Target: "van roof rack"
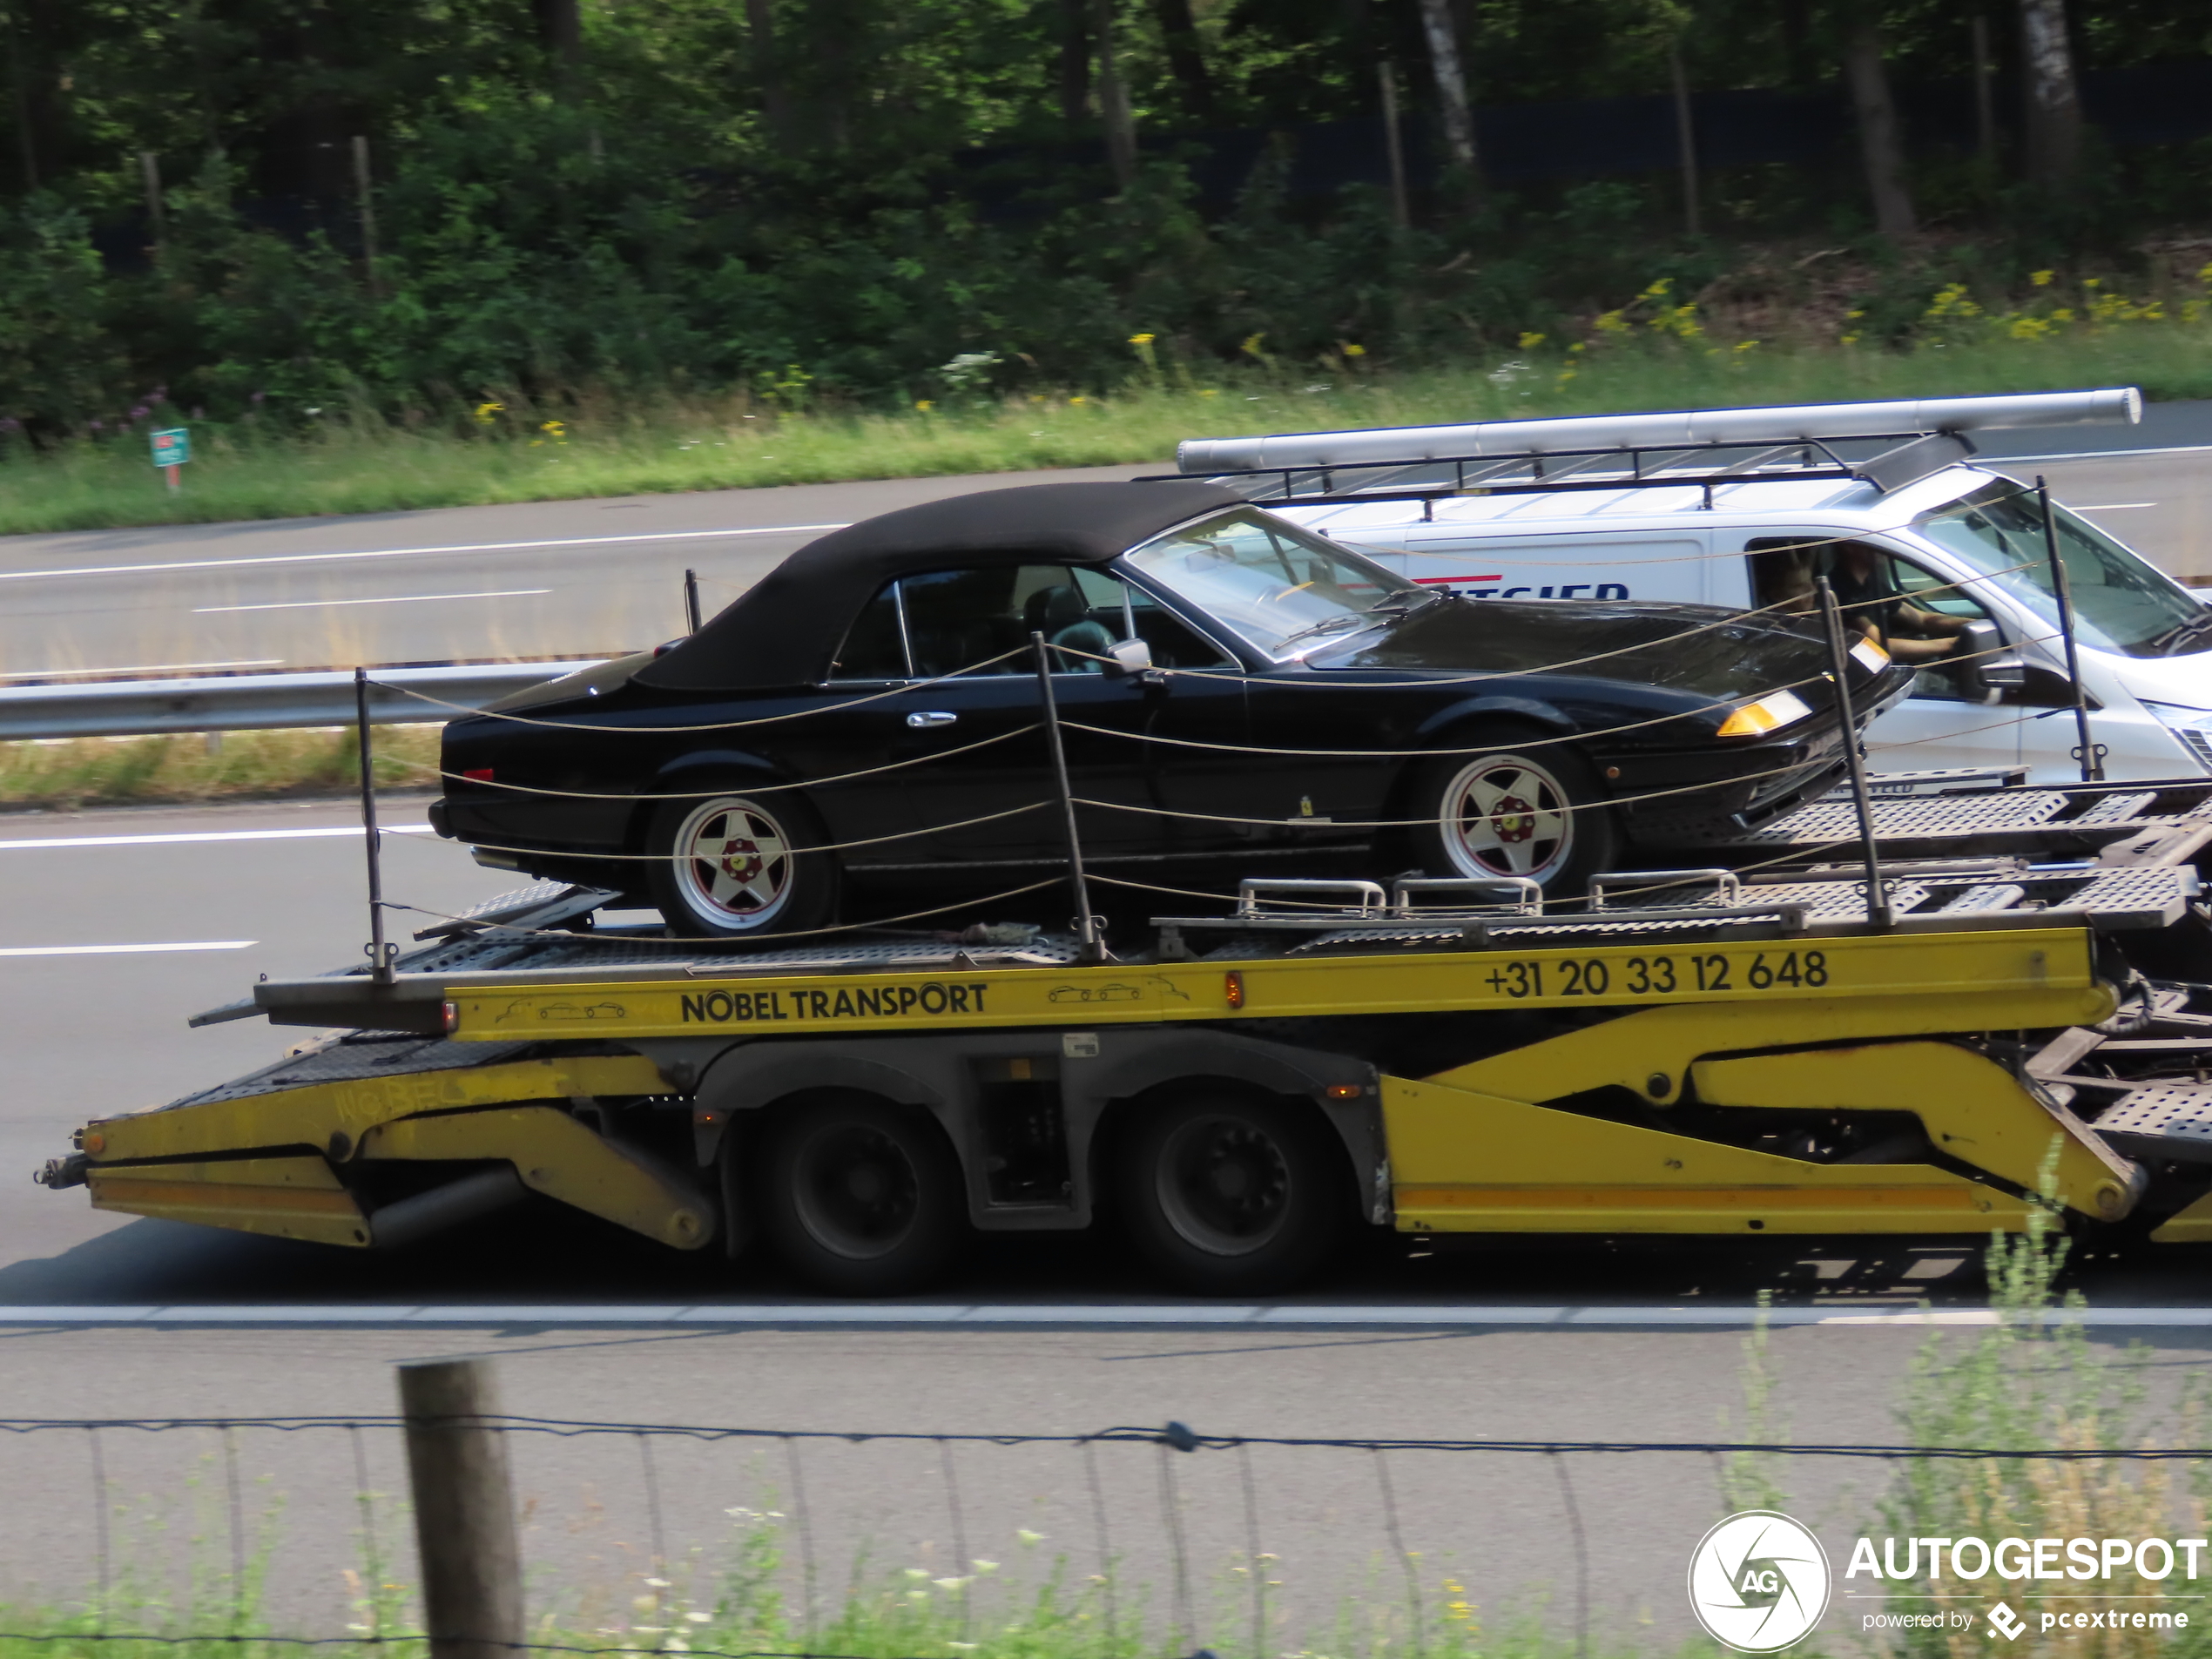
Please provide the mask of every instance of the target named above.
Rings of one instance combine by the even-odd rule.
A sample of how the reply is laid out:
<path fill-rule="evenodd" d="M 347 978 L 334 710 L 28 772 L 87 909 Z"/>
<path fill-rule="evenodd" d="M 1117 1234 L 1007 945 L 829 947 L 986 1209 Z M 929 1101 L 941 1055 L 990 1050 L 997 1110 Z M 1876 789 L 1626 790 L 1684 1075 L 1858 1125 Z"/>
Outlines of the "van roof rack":
<path fill-rule="evenodd" d="M 1178 476 L 1200 475 L 1244 490 L 1255 500 L 1306 502 L 1433 499 L 1455 496 L 1658 487 L 1702 487 L 1708 509 L 1716 487 L 1753 482 L 1857 479 L 1891 493 L 1973 455 L 1968 430 L 2090 422 L 2134 422 L 2140 419 L 2141 393 L 2131 388 L 2080 392 L 1584 417 L 1188 441 L 1177 447 Z"/>
<path fill-rule="evenodd" d="M 1969 458 L 1976 452 L 1966 439 L 1953 435 L 1890 435 L 1896 441 L 1872 455 L 1847 458 L 1823 440 L 1729 444 L 1641 445 L 1626 449 L 1556 450 L 1331 465 L 1258 468 L 1208 475 L 1210 481 L 1238 489 L 1256 502 L 1309 504 L 1404 500 L 1429 503 L 1449 497 L 1651 488 L 1701 488 L 1703 509 L 1711 510 L 1715 489 L 1749 482 L 1861 480 L 1888 494 Z M 1185 475 L 1152 475 L 1139 482 L 1167 482 Z"/>

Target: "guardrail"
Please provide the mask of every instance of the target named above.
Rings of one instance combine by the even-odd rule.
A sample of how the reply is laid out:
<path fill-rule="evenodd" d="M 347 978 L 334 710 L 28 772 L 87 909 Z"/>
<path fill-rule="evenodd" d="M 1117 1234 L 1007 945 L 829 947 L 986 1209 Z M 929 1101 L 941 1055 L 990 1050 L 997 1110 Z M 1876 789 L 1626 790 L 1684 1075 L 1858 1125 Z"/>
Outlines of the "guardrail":
<path fill-rule="evenodd" d="M 0 687 L 0 740 L 183 733 L 350 725 L 356 721 L 354 675 L 349 670 L 304 673 L 208 676 L 164 680 L 83 682 Z M 443 711 L 394 687 L 473 707 L 590 665 L 590 661 L 434 665 L 376 670 L 370 693 L 369 719 L 375 724 L 428 723 L 445 718 Z"/>

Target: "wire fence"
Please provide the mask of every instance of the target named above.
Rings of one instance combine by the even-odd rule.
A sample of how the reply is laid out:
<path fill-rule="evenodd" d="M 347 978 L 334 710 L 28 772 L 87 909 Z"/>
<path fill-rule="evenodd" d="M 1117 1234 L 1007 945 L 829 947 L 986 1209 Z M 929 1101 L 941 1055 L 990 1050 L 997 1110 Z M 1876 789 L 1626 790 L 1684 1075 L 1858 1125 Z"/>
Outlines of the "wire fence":
<path fill-rule="evenodd" d="M 1752 1440 L 1271 1435 L 1208 1433 L 1180 1423 L 1043 1433 L 813 1429 L 502 1415 L 466 1420 L 510 1448 L 532 1581 L 527 1650 L 552 1654 L 685 1653 L 708 1659 L 951 1659 L 996 1636 L 1025 1652 L 1262 1656 L 1312 1652 L 1315 1639 L 1356 1627 L 1377 1652 L 1471 1651 L 1470 1608 L 1495 1622 L 1520 1606 L 1549 1633 L 1551 1651 L 1585 1653 L 1629 1629 L 1687 1630 L 1680 1577 L 1695 1541 L 1761 1480 L 1790 1492 L 1794 1511 L 1839 1539 L 1868 1530 L 1893 1477 L 1908 1466 L 2203 1465 L 2212 1447 L 1776 1442 Z M 0 1419 L 0 1480 L 39 1501 L 1 1523 L 0 1641 L 105 1651 L 119 1644 L 372 1648 L 461 1639 L 426 1628 L 408 1520 L 401 1414 Z M 181 1507 L 165 1523 L 147 1494 L 165 1490 Z M 57 1568 L 72 1561 L 82 1581 L 56 1594 Z M 48 1587 L 43 1603 L 22 1592 L 33 1574 Z"/>

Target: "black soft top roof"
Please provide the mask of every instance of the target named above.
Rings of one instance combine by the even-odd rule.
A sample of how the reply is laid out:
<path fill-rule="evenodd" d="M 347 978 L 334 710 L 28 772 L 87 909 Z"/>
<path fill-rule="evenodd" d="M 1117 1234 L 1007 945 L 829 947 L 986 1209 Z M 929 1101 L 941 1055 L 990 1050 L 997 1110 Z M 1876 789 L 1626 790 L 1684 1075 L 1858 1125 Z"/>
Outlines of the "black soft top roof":
<path fill-rule="evenodd" d="M 1143 541 L 1209 511 L 1248 504 L 1236 491 L 1196 481 L 1046 484 L 974 492 L 894 511 L 828 534 L 800 549 L 689 638 L 649 664 L 634 678 L 644 685 L 671 689 L 736 691 L 802 685 L 821 681 L 856 614 L 886 582 L 901 574 L 962 566 L 1035 562 L 1103 564 Z"/>

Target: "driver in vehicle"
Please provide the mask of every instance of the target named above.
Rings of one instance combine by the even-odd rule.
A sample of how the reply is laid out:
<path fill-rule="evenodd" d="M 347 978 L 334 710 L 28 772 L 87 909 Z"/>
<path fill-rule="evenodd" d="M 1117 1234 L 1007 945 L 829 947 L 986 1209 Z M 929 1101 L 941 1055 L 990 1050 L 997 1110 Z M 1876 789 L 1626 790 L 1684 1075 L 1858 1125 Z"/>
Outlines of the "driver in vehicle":
<path fill-rule="evenodd" d="M 1939 661 L 1956 651 L 1969 618 L 1940 613 L 1912 604 L 1896 584 L 1888 556 L 1865 542 L 1844 542 L 1834 550 L 1828 580 L 1847 623 L 1885 648 L 1894 660 L 1912 664 Z"/>

